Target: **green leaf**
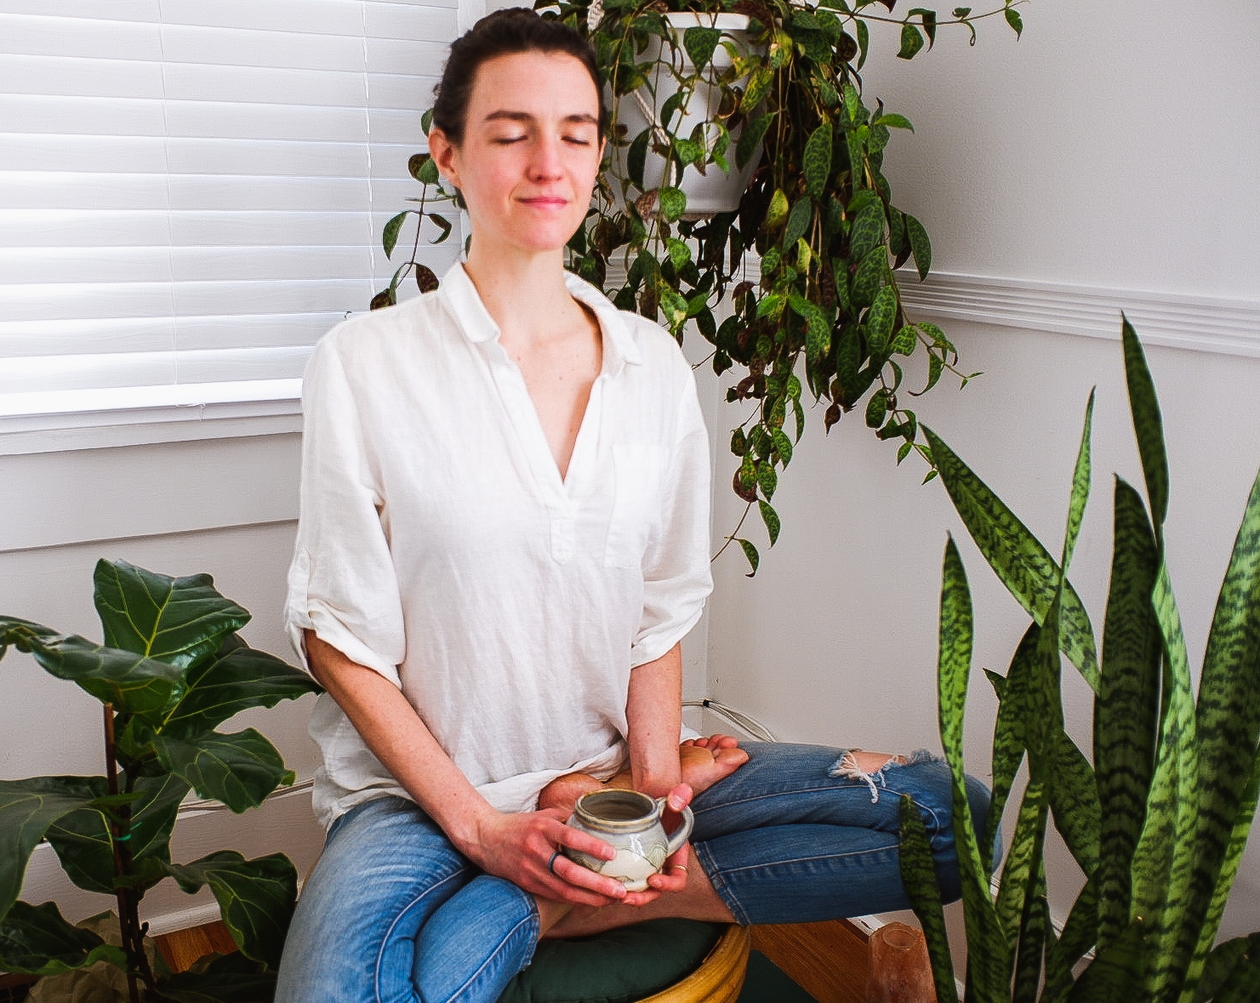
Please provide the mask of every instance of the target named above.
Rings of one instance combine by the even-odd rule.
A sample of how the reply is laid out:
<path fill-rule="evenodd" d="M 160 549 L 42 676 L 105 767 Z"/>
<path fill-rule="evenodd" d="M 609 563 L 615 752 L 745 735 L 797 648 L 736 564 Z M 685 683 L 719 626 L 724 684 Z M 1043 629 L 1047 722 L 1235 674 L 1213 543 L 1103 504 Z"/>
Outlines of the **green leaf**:
<path fill-rule="evenodd" d="M 736 163 L 739 168 L 743 169 L 760 150 L 766 133 L 774 118 L 776 113 L 766 113 L 755 118 L 745 126 L 740 134 L 736 147 Z"/>
<path fill-rule="evenodd" d="M 890 128 L 904 129 L 913 132 L 913 126 L 908 118 L 900 114 L 885 113 L 878 116 L 873 120 L 872 125 L 880 125 Z"/>
<path fill-rule="evenodd" d="M 1060 567 L 1063 573 L 1067 572 L 1079 533 L 1090 491 L 1091 467 L 1090 445 L 1095 394 L 1092 389 L 1087 402 L 1085 419 L 1074 472 L 1064 544 Z"/>
<path fill-rule="evenodd" d="M 685 194 L 680 189 L 671 187 L 664 187 L 659 190 L 658 197 L 658 202 L 661 214 L 668 222 L 673 222 L 679 219 L 686 210 L 687 199 Z"/>
<path fill-rule="evenodd" d="M 626 161 L 628 178 L 641 190 L 644 186 L 644 173 L 648 146 L 651 134 L 651 129 L 644 129 L 632 142 L 627 150 Z"/>
<path fill-rule="evenodd" d="M 750 572 L 745 576 L 750 578 L 755 576 L 759 563 L 759 555 L 756 547 L 749 541 L 745 539 L 739 539 L 736 541 L 740 544 L 750 568 Z"/>
<path fill-rule="evenodd" d="M 860 261 L 874 249 L 883 244 L 885 231 L 885 213 L 882 204 L 875 202 L 863 207 L 856 217 L 850 230 L 850 259 Z"/>
<path fill-rule="evenodd" d="M 187 738 L 209 731 L 241 711 L 255 707 L 273 707 L 282 700 L 295 699 L 309 693 L 319 693 L 321 689 L 311 676 L 276 657 L 238 642 L 239 646 L 225 646 L 217 659 L 203 662 L 189 670 L 186 677 L 187 686 L 182 697 L 165 718 L 162 727 L 162 734 Z"/>
<path fill-rule="evenodd" d="M 941 477 L 958 512 L 973 539 L 1005 586 L 1038 623 L 1043 623 L 1056 596 L 1060 570 L 1049 554 L 1017 517 L 957 456 L 932 430 L 925 427 L 924 431 Z M 1091 623 L 1080 599 L 1070 583 L 1064 582 L 1059 641 L 1061 649 L 1095 691 L 1098 687 L 1097 658 Z"/>
<path fill-rule="evenodd" d="M 1161 415 L 1155 388 L 1142 346 L 1126 316 L 1122 323 L 1122 340 L 1130 407 L 1157 541 L 1162 539 L 1162 528 L 1168 511 L 1169 481 L 1168 462 L 1164 440 Z"/>
<path fill-rule="evenodd" d="M 237 851 L 219 851 L 186 865 L 170 865 L 168 872 L 186 892 L 193 893 L 208 884 L 219 905 L 224 923 L 243 954 L 274 969 L 278 967 L 285 937 L 296 900 L 297 873 L 289 859 L 280 852 L 248 861 Z"/>
<path fill-rule="evenodd" d="M 831 170 L 833 135 L 830 123 L 825 122 L 813 131 L 806 142 L 802 156 L 802 165 L 808 195 L 816 201 L 822 198 Z"/>
<path fill-rule="evenodd" d="M 768 462 L 763 461 L 758 463 L 757 476 L 758 485 L 767 500 L 772 499 L 777 487 L 777 474 L 772 464 Z"/>
<path fill-rule="evenodd" d="M 885 282 L 888 274 L 887 253 L 882 244 L 872 249 L 861 261 L 853 278 L 851 289 L 851 300 L 854 307 L 859 308 L 870 305 Z"/>
<path fill-rule="evenodd" d="M 813 218 L 814 207 L 808 198 L 801 198 L 792 207 L 788 217 L 782 241 L 782 247 L 786 251 L 792 247 L 807 231 Z"/>
<path fill-rule="evenodd" d="M 879 289 L 870 308 L 866 321 L 869 354 L 873 360 L 886 358 L 889 353 L 889 343 L 898 308 L 897 293 L 891 286 L 885 285 Z"/>
<path fill-rule="evenodd" d="M 165 876 L 161 865 L 170 861 L 169 843 L 179 806 L 190 787 L 180 779 L 167 774 L 156 777 L 140 777 L 134 783 L 134 799 L 128 798 L 130 820 L 127 841 L 135 877 L 128 885 L 139 890 L 147 889 Z M 46 837 L 56 853 L 68 878 L 80 888 L 108 895 L 114 895 L 114 842 L 106 819 L 98 808 L 83 808 L 63 816 L 48 828 Z M 105 807 L 106 781 L 102 776 L 83 779 L 91 790 L 100 793 L 95 805 Z"/>
<path fill-rule="evenodd" d="M 1192 876 L 1192 895 L 1182 903 L 1184 914 L 1179 954 L 1193 953 L 1197 959 L 1189 973 L 1194 979 L 1216 933 L 1215 923 L 1204 926 L 1212 912 L 1210 905 L 1228 856 L 1240 812 L 1254 813 L 1254 801 L 1248 807 L 1248 789 L 1254 785 L 1253 762 L 1260 737 L 1260 475 L 1252 487 L 1217 601 L 1200 679 L 1196 716 L 1199 768 L 1199 815 L 1198 843 Z"/>
<path fill-rule="evenodd" d="M 758 503 L 761 516 L 766 527 L 771 546 L 776 543 L 780 533 L 781 525 L 780 518 L 772 507 L 766 502 L 759 499 Z"/>
<path fill-rule="evenodd" d="M 901 46 L 897 57 L 910 60 L 924 47 L 924 38 L 917 26 L 904 22 L 901 33 Z"/>
<path fill-rule="evenodd" d="M 933 978 L 938 1000 L 956 999 L 956 984 L 946 925 L 932 851 L 920 812 L 909 794 L 901 794 L 899 807 L 900 829 L 899 865 L 903 886 L 924 932 L 932 968 Z"/>
<path fill-rule="evenodd" d="M 1005 18 L 1008 24 L 1016 33 L 1017 37 L 1022 36 L 1023 25 L 1021 16 L 1014 8 L 1007 7 L 1004 12 Z"/>
<path fill-rule="evenodd" d="M 793 445 L 790 439 L 784 431 L 780 428 L 776 428 L 772 430 L 772 438 L 774 449 L 778 454 L 781 465 L 785 467 L 790 463 L 793 455 Z"/>
<path fill-rule="evenodd" d="M 973 618 L 970 594 L 963 565 L 952 537 L 947 543 L 942 573 L 939 640 L 938 687 L 940 731 L 943 748 L 952 773 L 952 818 L 963 897 L 969 953 L 969 973 L 976 981 L 979 1000 L 999 1000 L 1003 982 L 1008 983 L 1011 968 L 1010 947 L 1000 927 L 989 891 L 989 876 L 983 866 L 974 823 L 966 793 L 963 754 L 963 722 L 973 643 Z"/>
<path fill-rule="evenodd" d="M 424 165 L 432 159 L 430 154 L 426 152 L 422 152 L 411 155 L 408 160 L 408 172 L 416 181 L 422 181 L 421 173 Z"/>
<path fill-rule="evenodd" d="M 420 166 L 416 176 L 421 183 L 428 185 L 437 185 L 440 181 L 440 173 L 434 160 L 430 159 Z"/>
<path fill-rule="evenodd" d="M 1160 560 L 1152 600 L 1163 639 L 1165 662 L 1163 701 L 1165 705 L 1156 764 L 1148 800 L 1145 824 L 1134 856 L 1134 914 L 1142 917 L 1150 926 L 1149 965 L 1146 975 L 1149 997 L 1154 1003 L 1176 996 L 1190 958 L 1179 949 L 1176 917 L 1192 888 L 1198 814 L 1199 777 L 1194 702 L 1184 636 L 1165 561 Z"/>
<path fill-rule="evenodd" d="M 1248 1003 L 1255 1000 L 1260 989 L 1260 933 L 1254 933 L 1248 936 L 1235 938 L 1215 947 L 1209 956 L 1194 996 L 1196 1003 L 1212 1000 L 1220 1001 L 1229 993 L 1240 987 L 1246 987 L 1249 982 L 1252 994 L 1239 996 L 1239 1003 Z"/>
<path fill-rule="evenodd" d="M 1096 874 L 1087 881 L 1071 910 L 1058 940 L 1051 945 L 1046 959 L 1045 988 L 1041 1003 L 1060 1003 L 1071 989 L 1073 982 L 1073 969 L 1083 956 L 1097 943 L 1098 923 L 1098 901 Z"/>
<path fill-rule="evenodd" d="M 871 428 L 878 428 L 883 424 L 887 411 L 887 397 L 882 390 L 874 393 L 868 401 L 865 416 L 866 425 Z"/>
<path fill-rule="evenodd" d="M 429 213 L 425 215 L 428 220 L 438 227 L 441 232 L 439 236 L 430 242 L 436 244 L 444 242 L 450 235 L 453 229 L 453 225 L 445 216 L 435 213 Z"/>
<path fill-rule="evenodd" d="M 386 224 L 383 231 L 382 243 L 387 258 L 391 256 L 396 244 L 400 230 L 409 213 L 404 211 L 391 218 Z"/>
<path fill-rule="evenodd" d="M 1135 920 L 1107 949 L 1099 953 L 1082 974 L 1067 997 L 1068 1003 L 1117 1003 L 1123 1001 L 1143 999 L 1142 986 L 1145 969 L 1144 946 L 1145 931 L 1140 920 Z"/>
<path fill-rule="evenodd" d="M 103 793 L 103 779 L 91 777 L 50 776 L 16 780 L 0 780 L 0 917 L 16 901 L 30 855 L 43 837 L 47 829 L 64 816 L 81 809 L 91 809 L 98 797 Z"/>
<path fill-rule="evenodd" d="M 1152 530 L 1141 499 L 1133 488 L 1117 477 L 1115 489 L 1112 568 L 1103 635 L 1101 683 L 1094 711 L 1094 753 L 1100 802 L 1107 807 L 1102 816 L 1098 880 L 1100 909 L 1099 948 L 1106 948 L 1127 927 L 1130 917 L 1132 859 L 1144 819 L 1157 744 L 1162 647 L 1151 601 L 1158 565 L 1158 554 Z"/>
<path fill-rule="evenodd" d="M 932 256 L 931 244 L 926 230 L 921 222 L 915 217 L 908 213 L 904 214 L 907 234 L 915 260 L 918 273 L 921 280 L 926 278 L 930 271 Z"/>
<path fill-rule="evenodd" d="M 793 292 L 789 295 L 788 300 L 793 310 L 807 322 L 807 341 L 806 345 L 807 359 L 815 364 L 830 353 L 831 325 L 823 309 L 818 305 Z"/>
<path fill-rule="evenodd" d="M 266 738 L 253 728 L 230 734 L 214 732 L 187 740 L 165 735 L 157 736 L 154 745 L 159 760 L 164 768 L 182 778 L 203 797 L 219 800 L 236 813 L 258 806 L 277 786 L 293 782 L 294 774 L 285 769 L 280 755 Z"/>
<path fill-rule="evenodd" d="M 740 103 L 740 109 L 747 115 L 752 115 L 770 91 L 774 81 L 774 71 L 767 65 L 763 65 L 754 70 L 750 76 Z"/>
<path fill-rule="evenodd" d="M 257 962 L 251 960 L 239 952 L 213 958 L 204 969 L 179 973 L 161 982 L 162 996 L 177 1003 L 273 1003 L 276 985 L 276 975 Z"/>
<path fill-rule="evenodd" d="M 184 667 L 218 650 L 223 638 L 247 624 L 251 618 L 247 611 L 215 590 L 212 577 L 204 574 L 178 578 L 154 573 L 122 561 L 100 560 L 94 570 L 94 602 L 103 627 L 105 644 Z"/>
<path fill-rule="evenodd" d="M 32 655 L 42 668 L 55 677 L 72 681 L 101 702 L 112 704 L 116 710 L 145 715 L 156 714 L 165 708 L 182 683 L 183 672 L 179 667 L 122 649 L 102 646 L 76 635 L 60 635 L 43 626 L 14 618 L 0 618 L 0 655 L 9 644 Z"/>
<path fill-rule="evenodd" d="M 1093 874 L 1098 864 L 1101 820 L 1101 810 L 1093 768 L 1082 752 L 1063 731 L 1059 731 L 1052 752 L 1053 760 L 1051 766 L 1054 780 L 1050 788 L 1050 804 L 1056 826 L 1073 857 L 1086 875 Z"/>
<path fill-rule="evenodd" d="M 869 28 L 867 24 L 864 20 L 858 20 L 856 25 L 857 41 L 859 48 L 859 58 L 856 69 L 860 70 L 865 62 L 869 48 Z"/>
<path fill-rule="evenodd" d="M 995 908 L 997 920 L 1010 942 L 1017 942 L 1020 930 L 1022 912 L 1031 887 L 1042 866 L 1041 853 L 1046 823 L 1045 789 L 1043 783 L 1029 783 L 1021 800 L 1011 844 L 1005 860 Z"/>
<path fill-rule="evenodd" d="M 702 69 L 710 60 L 721 38 L 721 32 L 717 28 L 707 27 L 689 27 L 683 34 L 683 45 L 693 66 L 698 70 Z"/>
<path fill-rule="evenodd" d="M 666 239 L 666 246 L 671 262 L 675 268 L 681 268 L 692 259 L 691 251 L 688 245 L 683 241 L 671 237 Z"/>
<path fill-rule="evenodd" d="M 429 108 L 422 113 L 421 124 L 421 132 L 427 136 L 432 127 L 433 109 Z"/>
<path fill-rule="evenodd" d="M 108 944 L 96 934 L 69 924 L 61 915 L 55 903 L 48 901 L 37 907 L 17 900 L 0 919 L 0 971 L 38 975 L 57 975 L 103 961 L 125 968 L 128 963 L 123 949 Z"/>

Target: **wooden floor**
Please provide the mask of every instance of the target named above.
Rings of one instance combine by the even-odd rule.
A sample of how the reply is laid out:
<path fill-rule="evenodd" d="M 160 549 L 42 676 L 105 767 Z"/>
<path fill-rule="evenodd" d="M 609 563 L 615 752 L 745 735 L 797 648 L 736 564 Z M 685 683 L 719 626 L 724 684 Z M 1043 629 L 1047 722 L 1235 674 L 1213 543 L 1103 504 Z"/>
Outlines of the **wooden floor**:
<path fill-rule="evenodd" d="M 820 1003 L 865 1003 L 869 956 L 866 932 L 850 922 L 841 921 L 775 926 L 757 926 L 753 928 L 753 948 L 765 955 Z M 231 953 L 235 946 L 223 923 L 214 923 L 157 937 L 157 947 L 173 971 L 182 971 L 208 952 Z"/>

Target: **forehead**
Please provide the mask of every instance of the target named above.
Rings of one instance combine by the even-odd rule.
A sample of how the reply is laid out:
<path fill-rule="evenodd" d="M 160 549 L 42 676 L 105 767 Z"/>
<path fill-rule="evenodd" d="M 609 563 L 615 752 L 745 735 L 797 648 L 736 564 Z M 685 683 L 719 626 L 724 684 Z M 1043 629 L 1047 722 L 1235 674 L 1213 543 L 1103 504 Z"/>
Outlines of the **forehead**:
<path fill-rule="evenodd" d="M 599 101 L 595 84 L 583 63 L 569 53 L 532 51 L 497 56 L 482 63 L 477 72 L 469 102 L 469 122 L 478 122 L 495 113 L 505 111 L 519 112 L 538 117 L 564 117 L 583 116 L 598 117 Z"/>

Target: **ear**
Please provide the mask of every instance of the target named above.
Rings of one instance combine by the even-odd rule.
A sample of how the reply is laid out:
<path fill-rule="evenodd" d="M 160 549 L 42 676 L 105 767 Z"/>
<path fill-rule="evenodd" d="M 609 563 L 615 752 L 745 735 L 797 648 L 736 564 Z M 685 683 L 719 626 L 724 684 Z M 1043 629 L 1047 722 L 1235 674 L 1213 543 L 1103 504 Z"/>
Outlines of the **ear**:
<path fill-rule="evenodd" d="M 442 130 L 435 127 L 430 132 L 428 137 L 429 151 L 440 174 L 456 188 L 460 187 L 455 161 L 457 149 Z"/>

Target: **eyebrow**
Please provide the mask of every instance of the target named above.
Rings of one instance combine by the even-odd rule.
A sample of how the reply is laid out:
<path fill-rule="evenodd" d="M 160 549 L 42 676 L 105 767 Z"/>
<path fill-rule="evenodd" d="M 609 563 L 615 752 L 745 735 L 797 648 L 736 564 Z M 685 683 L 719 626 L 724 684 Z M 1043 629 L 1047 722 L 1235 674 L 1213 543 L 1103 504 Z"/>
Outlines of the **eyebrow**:
<path fill-rule="evenodd" d="M 497 110 L 487 115 L 483 121 L 487 122 L 505 120 L 517 122 L 533 122 L 535 117 L 525 111 Z M 573 113 L 563 117 L 562 121 L 567 123 L 590 124 L 598 127 L 598 121 L 596 117 L 586 113 Z"/>

